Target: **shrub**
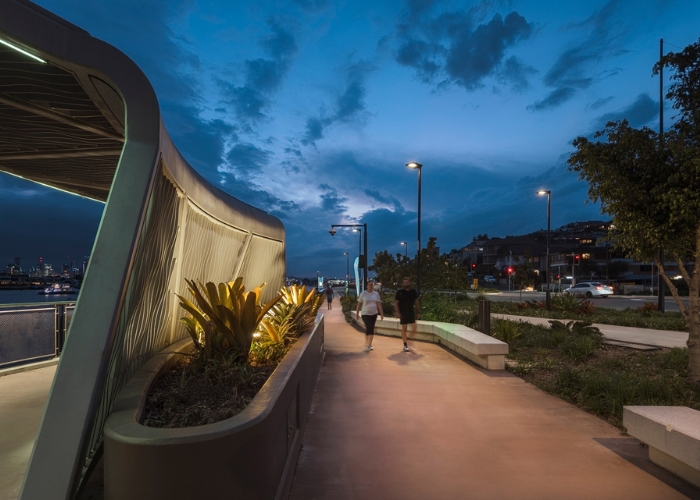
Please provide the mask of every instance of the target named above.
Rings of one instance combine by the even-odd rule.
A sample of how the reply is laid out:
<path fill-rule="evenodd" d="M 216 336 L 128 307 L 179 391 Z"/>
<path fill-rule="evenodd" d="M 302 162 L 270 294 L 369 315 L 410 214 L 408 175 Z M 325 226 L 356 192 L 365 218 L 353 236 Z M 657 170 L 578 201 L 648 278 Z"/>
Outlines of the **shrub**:
<path fill-rule="evenodd" d="M 181 319 L 191 337 L 200 357 L 209 358 L 221 355 L 227 356 L 231 355 L 235 362 L 246 362 L 253 339 L 253 335 L 266 313 L 280 300 L 281 296 L 276 297 L 263 306 L 259 306 L 259 297 L 264 284 L 247 293 L 242 283 L 243 279 L 239 277 L 234 282 L 215 284 L 209 281 L 206 285 L 198 284 L 193 280 L 187 282 L 189 291 L 193 296 L 197 305 L 179 294 L 180 304 L 189 314 Z"/>
<path fill-rule="evenodd" d="M 645 302 L 642 306 L 638 307 L 637 306 L 637 310 L 643 313 L 650 313 L 656 311 L 658 311 L 658 305 L 652 302 Z"/>
<path fill-rule="evenodd" d="M 509 344 L 512 345 L 517 337 L 521 336 L 521 332 L 519 331 L 517 323 L 509 320 L 496 320 L 492 329 L 493 331 L 493 336 L 498 339 Z"/>

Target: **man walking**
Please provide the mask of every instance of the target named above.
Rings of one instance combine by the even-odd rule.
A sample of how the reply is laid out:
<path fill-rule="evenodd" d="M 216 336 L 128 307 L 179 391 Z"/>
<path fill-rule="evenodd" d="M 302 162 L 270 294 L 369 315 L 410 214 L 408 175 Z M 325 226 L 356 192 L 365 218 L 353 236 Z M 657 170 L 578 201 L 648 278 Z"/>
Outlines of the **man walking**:
<path fill-rule="evenodd" d="M 421 317 L 421 308 L 419 299 L 416 290 L 412 288 L 412 283 L 410 278 L 404 277 L 402 281 L 402 289 L 398 290 L 395 297 L 394 306 L 395 312 L 398 316 L 401 326 L 401 333 L 404 346 L 403 351 L 408 353 L 409 349 L 407 342 L 407 328 L 409 324 L 414 324 L 417 318 Z"/>

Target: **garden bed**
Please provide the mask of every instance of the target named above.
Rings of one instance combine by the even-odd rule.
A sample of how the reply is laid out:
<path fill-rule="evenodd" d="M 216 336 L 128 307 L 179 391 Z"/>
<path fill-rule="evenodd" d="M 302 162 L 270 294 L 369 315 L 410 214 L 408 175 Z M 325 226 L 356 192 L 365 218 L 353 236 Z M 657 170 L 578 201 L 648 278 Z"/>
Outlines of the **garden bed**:
<path fill-rule="evenodd" d="M 510 352 L 506 369 L 530 383 L 607 421 L 618 428 L 622 428 L 622 406 L 627 405 L 656 405 L 685 406 L 700 410 L 700 385 L 692 383 L 687 376 L 688 354 L 685 348 L 661 349 L 650 352 L 644 352 L 622 347 L 605 345 L 594 340 L 592 344 L 569 333 L 554 333 L 551 328 L 533 325 L 518 324 L 519 336 L 510 343 Z"/>
<path fill-rule="evenodd" d="M 213 359 L 205 362 L 196 356 L 184 355 L 154 383 L 149 393 L 145 406 L 143 424 L 150 427 L 163 427 L 167 428 L 188 427 L 209 424 L 235 416 L 249 404 L 268 379 L 280 362 L 259 363 L 254 360 L 249 364 L 231 362 L 225 359 Z M 296 339 L 291 339 L 290 347 Z"/>

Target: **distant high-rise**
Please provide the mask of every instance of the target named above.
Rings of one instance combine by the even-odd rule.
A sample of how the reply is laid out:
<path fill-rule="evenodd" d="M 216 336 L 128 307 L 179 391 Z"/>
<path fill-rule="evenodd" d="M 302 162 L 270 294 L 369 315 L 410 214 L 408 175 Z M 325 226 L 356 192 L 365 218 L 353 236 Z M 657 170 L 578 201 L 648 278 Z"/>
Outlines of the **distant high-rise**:
<path fill-rule="evenodd" d="M 85 256 L 82 268 L 82 274 L 84 275 L 86 271 L 88 264 L 90 256 L 88 255 L 89 256 Z"/>

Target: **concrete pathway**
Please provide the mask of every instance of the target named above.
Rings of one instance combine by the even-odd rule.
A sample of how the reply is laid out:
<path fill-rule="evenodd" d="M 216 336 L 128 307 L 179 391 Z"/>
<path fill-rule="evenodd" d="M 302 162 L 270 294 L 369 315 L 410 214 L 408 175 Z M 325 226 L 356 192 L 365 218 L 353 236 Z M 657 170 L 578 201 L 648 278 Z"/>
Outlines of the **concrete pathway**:
<path fill-rule="evenodd" d="M 685 347 L 689 336 L 688 332 L 677 331 L 657 330 L 644 328 L 628 327 L 593 323 L 593 326 L 598 327 L 605 338 L 615 341 L 661 347 Z M 543 325 L 548 327 L 550 319 L 534 317 L 502 314 L 492 314 L 492 319 L 510 319 L 508 320 L 527 322 L 533 324 Z M 565 323 L 571 320 L 558 320 Z"/>
<path fill-rule="evenodd" d="M 340 500 L 385 499 L 389 500 L 514 499 L 657 499 L 700 498 L 700 492 L 647 461 L 647 451 L 635 439 L 622 436 L 617 429 L 505 372 L 487 372 L 465 362 L 436 345 L 411 341 L 411 353 L 402 353 L 400 339 L 375 336 L 374 352 L 363 352 L 363 333 L 346 324 L 338 307 L 326 312 L 326 357 L 320 376 L 290 498 L 294 500 Z"/>
<path fill-rule="evenodd" d="M 39 427 L 55 372 L 56 364 L 45 367 L 24 371 L 0 377 L 0 500 L 13 500 L 17 498 Z"/>

